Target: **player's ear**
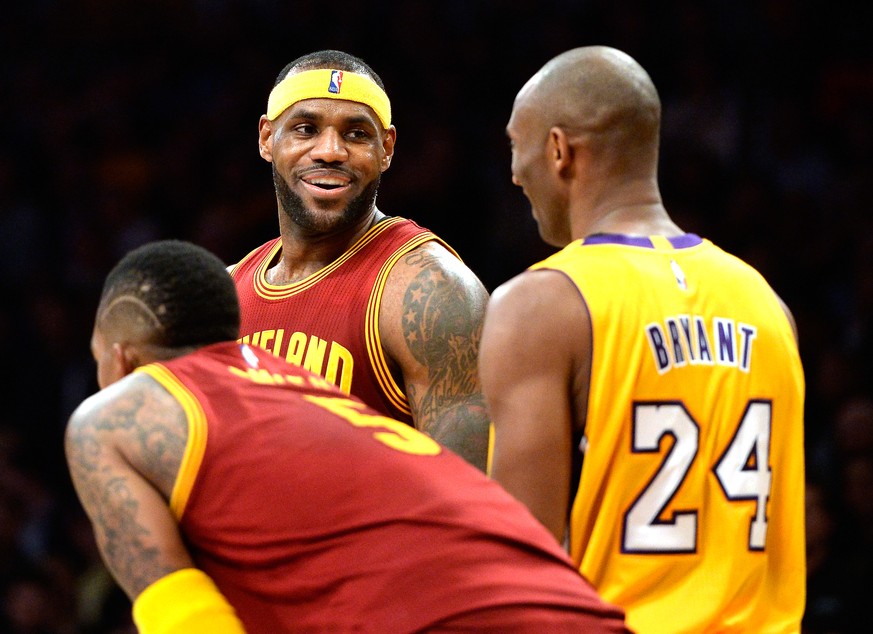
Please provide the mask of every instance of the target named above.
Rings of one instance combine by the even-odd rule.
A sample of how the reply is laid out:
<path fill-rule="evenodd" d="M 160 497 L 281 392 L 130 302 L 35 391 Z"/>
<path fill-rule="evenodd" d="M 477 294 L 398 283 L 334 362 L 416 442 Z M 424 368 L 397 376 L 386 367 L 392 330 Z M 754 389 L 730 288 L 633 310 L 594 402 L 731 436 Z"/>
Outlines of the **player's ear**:
<path fill-rule="evenodd" d="M 549 131 L 547 146 L 547 158 L 559 172 L 563 171 L 572 161 L 572 147 L 566 132 L 561 127 L 553 126 Z"/>
<path fill-rule="evenodd" d="M 113 369 L 116 380 L 125 377 L 142 364 L 138 349 L 134 345 L 119 343 L 114 343 L 112 349 L 113 353 L 112 357 Z"/>
<path fill-rule="evenodd" d="M 260 156 L 265 160 L 272 163 L 272 142 L 273 138 L 272 131 L 273 122 L 268 119 L 266 115 L 261 115 L 259 122 L 259 130 L 258 147 Z"/>
<path fill-rule="evenodd" d="M 384 132 L 383 145 L 383 155 L 380 168 L 382 173 L 384 172 L 389 168 L 393 157 L 396 140 L 396 128 L 392 125 Z"/>

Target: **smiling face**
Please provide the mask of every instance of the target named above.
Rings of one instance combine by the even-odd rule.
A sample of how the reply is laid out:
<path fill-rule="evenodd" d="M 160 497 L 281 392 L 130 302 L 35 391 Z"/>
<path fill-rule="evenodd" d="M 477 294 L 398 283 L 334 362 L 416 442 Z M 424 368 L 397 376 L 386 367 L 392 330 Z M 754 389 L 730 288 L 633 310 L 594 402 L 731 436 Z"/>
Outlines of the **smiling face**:
<path fill-rule="evenodd" d="M 532 215 L 537 224 L 541 238 L 550 245 L 561 247 L 569 243 L 571 239 L 566 201 L 560 194 L 561 189 L 554 170 L 550 170 L 549 155 L 554 148 L 549 145 L 550 129 L 544 121 L 543 108 L 533 97 L 533 87 L 530 83 L 519 94 L 514 104 L 511 116 L 506 128 L 511 147 L 511 166 L 512 182 L 521 188 L 531 205 Z"/>
<path fill-rule="evenodd" d="M 273 164 L 273 176 L 280 208 L 295 226 L 311 234 L 333 233 L 354 225 L 373 210 L 381 175 L 388 167 L 393 154 L 396 135 L 394 126 L 385 131 L 371 107 L 355 102 L 342 100 L 316 98 L 302 100 L 292 105 L 273 121 L 262 117 L 260 131 L 260 154 Z"/>

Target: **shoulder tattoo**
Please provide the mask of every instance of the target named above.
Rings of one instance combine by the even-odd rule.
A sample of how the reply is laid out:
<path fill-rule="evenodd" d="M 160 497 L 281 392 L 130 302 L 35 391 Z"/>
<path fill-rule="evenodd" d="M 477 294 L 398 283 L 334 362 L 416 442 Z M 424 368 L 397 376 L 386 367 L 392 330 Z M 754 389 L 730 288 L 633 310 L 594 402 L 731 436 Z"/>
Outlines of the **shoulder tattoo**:
<path fill-rule="evenodd" d="M 478 311 L 472 311 L 466 300 L 467 294 L 463 281 L 441 266 L 439 258 L 425 251 L 418 251 L 407 256 L 407 263 L 418 267 L 420 271 L 407 287 L 403 300 L 403 333 L 409 349 L 418 362 L 441 375 L 446 382 L 446 387 L 454 386 L 459 392 L 466 392 L 475 387 L 469 375 L 470 368 L 475 366 L 481 322 Z"/>
<path fill-rule="evenodd" d="M 488 435 L 488 413 L 479 383 L 477 362 L 482 323 L 487 295 L 483 287 L 473 287 L 472 282 L 427 250 L 420 250 L 407 256 L 406 264 L 419 270 L 407 287 L 403 299 L 402 329 L 407 348 L 419 364 L 425 367 L 428 379 L 425 385 L 407 382 L 406 389 L 414 414 L 416 427 L 451 449 L 482 470 L 486 467 Z"/>

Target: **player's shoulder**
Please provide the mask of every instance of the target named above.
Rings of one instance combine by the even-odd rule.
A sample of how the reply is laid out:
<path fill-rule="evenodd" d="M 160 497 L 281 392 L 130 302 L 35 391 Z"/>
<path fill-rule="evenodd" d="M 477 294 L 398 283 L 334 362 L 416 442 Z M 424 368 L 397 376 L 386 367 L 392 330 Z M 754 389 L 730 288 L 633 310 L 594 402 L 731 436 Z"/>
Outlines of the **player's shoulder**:
<path fill-rule="evenodd" d="M 462 269 L 469 270 L 469 267 L 463 263 L 457 253 L 440 240 L 434 236 L 435 238 L 424 242 L 410 250 L 410 253 L 418 254 L 420 258 L 427 258 L 437 263 L 441 266 L 451 268 L 457 267 Z"/>
<path fill-rule="evenodd" d="M 187 429 L 184 408 L 150 376 L 140 373 L 132 373 L 86 399 L 71 414 L 65 432 L 65 445 L 69 456 L 91 455 L 94 460 L 106 458 L 103 449 L 124 455 L 130 464 L 147 464 L 150 457 L 152 444 L 141 442 L 145 438 L 161 438 L 168 448 L 168 438 L 186 438 Z M 176 444 L 184 451 L 184 440 Z M 101 458 L 92 453 L 97 449 Z"/>
<path fill-rule="evenodd" d="M 458 298 L 481 302 L 487 301 L 488 293 L 484 285 L 475 272 L 449 247 L 437 240 L 430 240 L 416 246 L 399 259 L 393 267 L 389 279 L 389 283 L 396 286 L 422 285 L 422 289 L 450 289 L 460 294 Z"/>
<path fill-rule="evenodd" d="M 70 418 L 70 425 L 76 427 L 98 426 L 109 431 L 115 427 L 125 427 L 128 425 L 122 419 L 138 414 L 142 410 L 155 405 L 157 400 L 162 406 L 171 405 L 175 402 L 154 378 L 144 373 L 136 372 L 127 376 L 87 398 L 75 409 Z"/>
<path fill-rule="evenodd" d="M 542 329 L 543 324 L 552 323 L 557 324 L 566 319 L 572 322 L 578 318 L 578 311 L 583 305 L 580 292 L 566 273 L 559 269 L 551 268 L 538 268 L 523 271 L 498 286 L 493 292 L 489 301 L 488 312 L 492 317 L 499 315 L 501 319 L 522 324 L 536 324 Z"/>
<path fill-rule="evenodd" d="M 493 292 L 486 310 L 480 349 L 480 369 L 484 380 L 502 382 L 510 376 L 524 383 L 532 376 L 544 377 L 549 376 L 569 380 L 569 373 L 577 367 L 581 367 L 590 347 L 591 321 L 584 298 L 572 282 L 563 272 L 552 269 L 529 269 L 501 284 Z M 535 369 L 533 374 L 521 372 L 520 368 Z M 510 367 L 505 364 L 511 358 Z"/>
<path fill-rule="evenodd" d="M 68 458 L 79 467 L 86 463 L 93 465 L 117 460 L 116 455 L 169 496 L 185 453 L 189 435 L 188 414 L 185 407 L 153 377 L 144 372 L 134 372 L 85 400 L 73 413 L 67 427 L 65 441 Z"/>

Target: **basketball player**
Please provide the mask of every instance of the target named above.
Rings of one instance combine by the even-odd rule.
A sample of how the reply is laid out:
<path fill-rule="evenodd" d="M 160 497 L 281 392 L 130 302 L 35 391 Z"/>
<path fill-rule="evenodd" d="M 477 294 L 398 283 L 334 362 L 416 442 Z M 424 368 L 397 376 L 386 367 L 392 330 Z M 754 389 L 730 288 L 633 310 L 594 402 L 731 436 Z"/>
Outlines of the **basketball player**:
<path fill-rule="evenodd" d="M 476 366 L 481 326 L 488 294 L 481 282 L 446 243 L 411 220 L 387 216 L 375 206 L 380 179 L 393 160 L 396 137 L 389 99 L 379 76 L 361 59 L 337 50 L 313 52 L 288 64 L 279 75 L 260 120 L 259 154 L 271 164 L 277 199 L 280 237 L 257 248 L 231 269 L 239 293 L 242 312 L 241 339 L 319 374 L 387 415 L 417 427 L 485 471 L 489 425 Z"/>
<path fill-rule="evenodd" d="M 512 147 L 511 177 L 529 200 L 543 240 L 563 249 L 496 289 L 488 309 L 481 348 L 480 371 L 495 430 L 492 476 L 538 516 L 558 540 L 566 540 L 572 559 L 603 597 L 626 610 L 629 627 L 640 632 L 797 632 L 805 606 L 803 376 L 792 315 L 757 270 L 702 238 L 684 231 L 671 220 L 662 202 L 656 177 L 661 106 L 653 81 L 634 59 L 612 47 L 592 46 L 567 51 L 548 62 L 518 92 L 507 128 Z"/>

